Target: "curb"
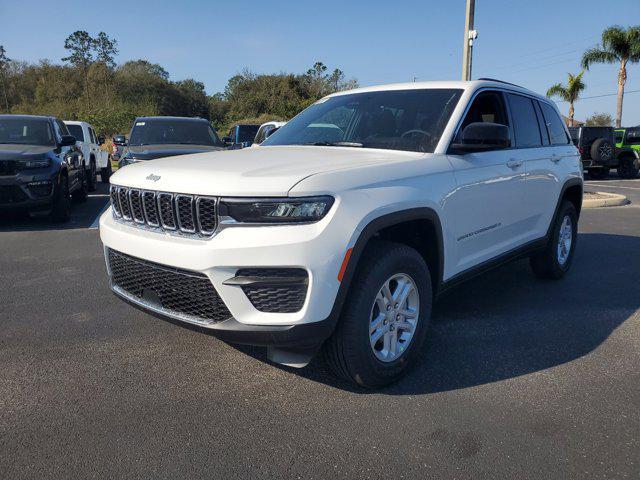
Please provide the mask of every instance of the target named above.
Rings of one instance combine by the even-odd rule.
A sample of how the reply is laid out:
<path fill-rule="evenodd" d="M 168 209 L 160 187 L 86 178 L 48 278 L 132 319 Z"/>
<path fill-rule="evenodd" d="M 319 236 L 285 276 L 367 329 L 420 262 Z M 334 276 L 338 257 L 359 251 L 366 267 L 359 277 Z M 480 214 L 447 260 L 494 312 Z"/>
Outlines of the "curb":
<path fill-rule="evenodd" d="M 595 208 L 606 207 L 621 206 L 626 205 L 630 203 L 626 196 L 622 195 L 605 192 L 584 192 L 587 193 L 595 193 L 603 196 L 607 198 L 587 199 L 583 199 L 582 208 Z"/>

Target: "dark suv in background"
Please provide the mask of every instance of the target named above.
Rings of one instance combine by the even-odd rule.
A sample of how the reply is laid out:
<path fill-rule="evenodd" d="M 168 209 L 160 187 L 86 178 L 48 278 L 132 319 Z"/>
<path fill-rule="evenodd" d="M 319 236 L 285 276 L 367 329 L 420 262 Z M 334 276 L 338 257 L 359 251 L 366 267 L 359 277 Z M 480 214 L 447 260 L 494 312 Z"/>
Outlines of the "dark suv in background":
<path fill-rule="evenodd" d="M 207 119 L 182 117 L 140 117 L 135 120 L 128 141 L 119 161 L 119 168 L 132 163 L 160 158 L 218 150 L 222 150 L 225 146 Z"/>
<path fill-rule="evenodd" d="M 22 115 L 0 115 L 0 211 L 23 212 L 49 211 L 54 221 L 65 221 L 69 219 L 71 197 L 78 201 L 85 201 L 87 197 L 87 181 L 84 165 L 85 160 L 76 144 L 76 138 L 70 135 L 66 125 L 55 117 Z"/>
<path fill-rule="evenodd" d="M 583 166 L 591 178 L 602 179 L 608 176 L 611 168 L 616 168 L 618 175 L 622 178 L 634 178 L 638 175 L 637 156 L 630 148 L 620 148 L 616 146 L 616 139 L 613 127 L 582 126 L 569 128 L 572 141 L 579 150 Z"/>

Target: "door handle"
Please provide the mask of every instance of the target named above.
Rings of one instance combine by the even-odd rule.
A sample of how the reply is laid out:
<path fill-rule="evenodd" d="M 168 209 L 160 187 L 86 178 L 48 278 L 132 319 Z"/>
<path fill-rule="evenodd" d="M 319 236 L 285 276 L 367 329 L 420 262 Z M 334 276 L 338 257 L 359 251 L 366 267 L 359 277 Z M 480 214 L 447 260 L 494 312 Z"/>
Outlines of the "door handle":
<path fill-rule="evenodd" d="M 511 159 L 505 163 L 510 168 L 514 169 L 519 167 L 522 166 L 523 162 L 522 160 L 512 159 Z"/>

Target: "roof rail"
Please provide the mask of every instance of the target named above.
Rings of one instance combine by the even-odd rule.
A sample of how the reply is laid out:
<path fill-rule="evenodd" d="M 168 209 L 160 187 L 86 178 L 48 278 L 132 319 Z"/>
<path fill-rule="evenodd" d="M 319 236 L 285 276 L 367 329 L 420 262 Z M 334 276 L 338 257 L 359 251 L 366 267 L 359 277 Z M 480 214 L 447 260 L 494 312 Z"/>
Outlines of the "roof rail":
<path fill-rule="evenodd" d="M 485 77 L 481 77 L 483 78 L 478 78 L 478 80 L 487 81 L 491 81 L 506 84 L 514 86 L 521 88 L 525 88 L 521 86 L 513 83 L 504 81 L 502 80 L 491 78 Z"/>

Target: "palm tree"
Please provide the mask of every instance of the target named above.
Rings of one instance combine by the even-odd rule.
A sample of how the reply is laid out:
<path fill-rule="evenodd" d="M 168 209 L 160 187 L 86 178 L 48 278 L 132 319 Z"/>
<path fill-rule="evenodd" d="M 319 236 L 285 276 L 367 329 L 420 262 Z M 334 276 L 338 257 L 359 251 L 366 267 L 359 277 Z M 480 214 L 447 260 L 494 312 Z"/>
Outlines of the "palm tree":
<path fill-rule="evenodd" d="M 588 50 L 583 54 L 582 63 L 583 68 L 588 70 L 590 66 L 595 63 L 616 63 L 620 65 L 618 72 L 618 83 L 617 104 L 616 127 L 621 127 L 623 101 L 625 84 L 627 79 L 627 63 L 636 63 L 640 61 L 640 26 L 630 27 L 626 29 L 619 26 L 614 26 L 608 28 L 603 31 L 601 44 Z"/>
<path fill-rule="evenodd" d="M 574 104 L 579 98 L 580 94 L 586 87 L 582 79 L 584 72 L 583 71 L 576 75 L 568 74 L 568 81 L 566 86 L 561 83 L 554 84 L 548 89 L 547 94 L 548 97 L 557 96 L 569 103 L 569 121 L 571 128 L 574 124 Z"/>

